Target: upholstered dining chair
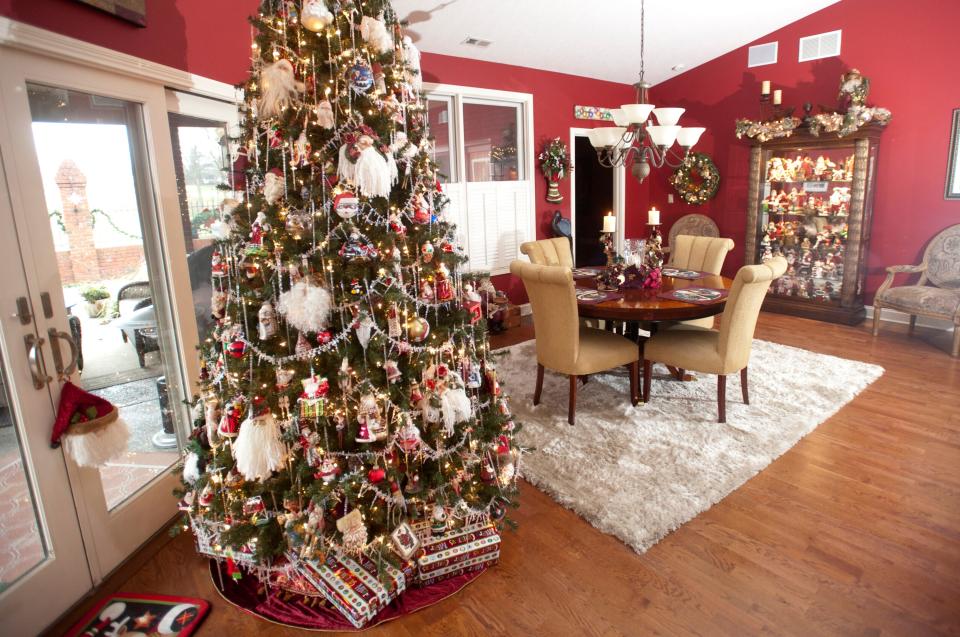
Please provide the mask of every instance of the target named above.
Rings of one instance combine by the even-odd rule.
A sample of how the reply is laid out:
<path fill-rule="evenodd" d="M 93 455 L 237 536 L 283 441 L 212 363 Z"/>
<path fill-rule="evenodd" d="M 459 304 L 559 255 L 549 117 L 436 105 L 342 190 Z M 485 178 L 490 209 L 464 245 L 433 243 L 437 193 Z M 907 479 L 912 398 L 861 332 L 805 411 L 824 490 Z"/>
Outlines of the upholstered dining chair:
<path fill-rule="evenodd" d="M 674 237 L 668 265 L 680 269 L 687 269 L 710 273 L 716 275 L 720 274 L 723 264 L 728 253 L 735 245 L 733 239 L 725 238 L 687 235 L 681 234 Z M 708 328 L 712 328 L 716 322 L 713 316 L 684 322 L 684 324 Z"/>
<path fill-rule="evenodd" d="M 943 230 L 932 239 L 925 251 L 921 264 L 916 266 L 908 265 L 887 267 L 888 277 L 875 293 L 873 335 L 878 336 L 882 309 L 888 308 L 910 314 L 910 334 L 914 331 L 917 316 L 922 316 L 952 321 L 954 326 L 952 356 L 960 357 L 960 223 Z M 915 285 L 894 286 L 895 276 L 900 273 L 921 275 Z"/>
<path fill-rule="evenodd" d="M 719 229 L 716 223 L 710 218 L 702 214 L 694 213 L 682 216 L 672 225 L 668 235 L 668 245 L 664 248 L 665 252 L 671 252 L 675 243 L 676 237 L 680 235 L 712 237 L 719 237 Z"/>
<path fill-rule="evenodd" d="M 575 417 L 578 380 L 587 376 L 622 366 L 629 367 L 631 403 L 635 405 L 639 402 L 638 389 L 639 354 L 636 343 L 618 335 L 603 330 L 580 326 L 578 322 L 577 302 L 571 268 L 540 265 L 517 260 L 511 263 L 510 273 L 522 279 L 531 304 L 536 339 L 537 371 L 534 406 L 540 403 L 545 367 L 569 376 L 568 422 L 573 426 Z"/>
<path fill-rule="evenodd" d="M 529 258 L 531 263 L 539 265 L 560 266 L 570 268 L 574 267 L 570 242 L 565 236 L 522 243 L 520 247 L 521 252 Z"/>
<path fill-rule="evenodd" d="M 726 375 L 740 371 L 743 401 L 749 405 L 748 380 L 748 365 L 754 332 L 760 309 L 771 283 L 786 271 L 787 264 L 785 258 L 777 257 L 761 265 L 746 266 L 740 269 L 734 280 L 722 315 L 721 328 L 717 330 L 684 325 L 679 325 L 655 334 L 644 344 L 643 389 L 645 402 L 649 402 L 652 379 L 652 365 L 654 361 L 682 369 L 718 375 L 718 422 L 726 423 Z"/>

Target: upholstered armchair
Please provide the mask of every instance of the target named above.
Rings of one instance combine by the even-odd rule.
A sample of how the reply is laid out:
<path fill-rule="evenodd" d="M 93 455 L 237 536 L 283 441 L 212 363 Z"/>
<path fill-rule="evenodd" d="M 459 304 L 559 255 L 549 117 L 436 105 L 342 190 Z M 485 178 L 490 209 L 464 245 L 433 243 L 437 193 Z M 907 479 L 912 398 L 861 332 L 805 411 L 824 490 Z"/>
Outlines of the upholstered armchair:
<path fill-rule="evenodd" d="M 643 389 L 645 402 L 649 402 L 652 379 L 652 363 L 656 361 L 676 368 L 717 375 L 718 422 L 726 423 L 726 376 L 740 371 L 743 402 L 749 405 L 748 378 L 747 370 L 756 323 L 763 301 L 772 282 L 786 271 L 787 264 L 785 258 L 777 257 L 763 264 L 742 267 L 736 275 L 725 306 L 719 330 L 683 325 L 679 325 L 655 334 L 644 344 Z"/>
<path fill-rule="evenodd" d="M 954 325 L 952 356 L 960 357 L 960 223 L 947 228 L 934 237 L 926 249 L 921 264 L 893 266 L 887 268 L 887 278 L 875 293 L 873 335 L 878 336 L 882 310 L 888 308 L 910 314 L 910 333 L 914 331 L 917 316 L 921 316 L 952 321 Z M 917 284 L 894 286 L 895 279 L 898 274 L 920 274 Z"/>
<path fill-rule="evenodd" d="M 680 234 L 673 237 L 672 241 L 673 249 L 670 254 L 669 265 L 674 268 L 701 271 L 716 275 L 720 274 L 723 264 L 728 253 L 735 245 L 732 239 L 702 236 L 696 236 Z M 713 316 L 684 322 L 684 324 L 708 328 L 712 328 L 716 322 Z"/>
<path fill-rule="evenodd" d="M 719 229 L 717 225 L 713 220 L 706 216 L 701 214 L 694 213 L 681 216 L 671 227 L 668 237 L 668 244 L 664 249 L 665 253 L 672 252 L 677 236 L 681 235 L 711 237 L 719 237 Z"/>
<path fill-rule="evenodd" d="M 639 353 L 636 343 L 616 334 L 579 325 L 575 288 L 570 268 L 532 264 L 521 261 L 513 261 L 510 269 L 512 274 L 522 279 L 531 304 L 536 338 L 537 376 L 533 403 L 540 403 L 545 367 L 569 377 L 568 423 L 574 425 L 578 382 L 590 375 L 626 365 L 630 375 L 630 396 L 632 404 L 638 404 L 638 387 Z"/>
<path fill-rule="evenodd" d="M 570 241 L 565 237 L 554 238 L 522 243 L 520 247 L 521 253 L 527 256 L 531 263 L 538 265 L 559 266 L 570 268 L 574 267 Z"/>

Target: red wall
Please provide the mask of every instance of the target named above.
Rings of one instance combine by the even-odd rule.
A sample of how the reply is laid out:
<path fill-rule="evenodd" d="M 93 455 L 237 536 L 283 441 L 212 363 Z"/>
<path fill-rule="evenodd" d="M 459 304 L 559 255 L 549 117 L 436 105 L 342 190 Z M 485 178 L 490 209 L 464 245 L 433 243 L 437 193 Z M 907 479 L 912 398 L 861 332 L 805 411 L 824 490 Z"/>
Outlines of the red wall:
<path fill-rule="evenodd" d="M 918 262 L 926 242 L 942 228 L 960 222 L 960 201 L 943 199 L 952 109 L 960 108 L 960 84 L 957 80 L 959 2 L 955 0 L 845 0 L 653 88 L 653 103 L 688 108 L 680 123 L 708 127 L 697 149 L 712 155 L 723 177 L 717 198 L 702 207 L 683 203 L 667 204 L 666 194 L 673 191 L 662 175 L 654 174 L 650 186 L 650 202 L 662 209 L 667 224 L 684 214 L 701 211 L 718 221 L 722 235 L 734 238 L 738 249 L 727 262 L 726 272 L 732 272 L 743 263 L 749 144 L 734 137 L 734 121 L 739 117 L 758 118 L 760 81 L 771 80 L 775 89 L 782 88 L 784 104 L 796 106 L 799 115 L 805 102 L 834 108 L 840 75 L 852 66 L 871 79 L 870 104 L 890 108 L 894 117 L 881 139 L 871 247 L 868 259 L 867 303 L 883 278 L 885 266 Z M 798 63 L 798 38 L 842 28 L 841 56 L 812 62 Z M 747 69 L 747 45 L 779 40 L 779 63 Z"/>

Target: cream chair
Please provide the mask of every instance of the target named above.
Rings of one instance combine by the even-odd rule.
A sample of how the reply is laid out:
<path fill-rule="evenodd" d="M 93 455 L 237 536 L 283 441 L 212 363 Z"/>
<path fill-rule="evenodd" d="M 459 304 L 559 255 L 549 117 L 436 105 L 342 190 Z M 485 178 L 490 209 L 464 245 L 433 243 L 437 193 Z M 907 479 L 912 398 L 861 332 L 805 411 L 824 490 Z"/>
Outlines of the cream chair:
<path fill-rule="evenodd" d="M 564 237 L 560 237 L 523 243 L 520 247 L 521 252 L 529 258 L 531 263 L 539 265 L 556 266 L 561 266 L 570 268 L 574 267 L 570 241 Z"/>
<path fill-rule="evenodd" d="M 781 256 L 762 264 L 742 267 L 737 274 L 723 312 L 720 330 L 679 325 L 654 335 L 644 345 L 644 401 L 648 403 L 650 395 L 652 363 L 655 361 L 684 370 L 691 370 L 718 375 L 718 402 L 719 422 L 726 422 L 725 398 L 726 375 L 740 371 L 744 404 L 749 404 L 747 369 L 755 327 L 762 303 L 772 281 L 786 272 L 787 262 Z"/>
<path fill-rule="evenodd" d="M 732 239 L 701 236 L 684 235 L 673 236 L 673 247 L 668 265 L 680 269 L 694 270 L 719 275 L 726 257 L 728 253 L 735 245 Z M 684 322 L 683 324 L 707 328 L 714 328 L 715 320 L 713 316 Z"/>
<path fill-rule="evenodd" d="M 590 375 L 621 366 L 628 366 L 630 378 L 630 396 L 632 404 L 638 404 L 638 349 L 635 343 L 621 336 L 597 329 L 582 327 L 578 324 L 577 303 L 571 269 L 564 267 L 538 265 L 514 260 L 509 271 L 522 279 L 531 305 L 535 330 L 538 367 L 534 403 L 539 405 L 545 367 L 569 376 L 569 394 L 568 423 L 574 424 L 576 407 L 577 381 Z"/>
<path fill-rule="evenodd" d="M 711 237 L 719 237 L 719 229 L 716 223 L 710 218 L 704 215 L 695 213 L 682 216 L 673 223 L 669 232 L 668 239 L 668 246 L 664 247 L 665 252 L 671 252 L 674 245 L 676 237 L 680 235 Z"/>

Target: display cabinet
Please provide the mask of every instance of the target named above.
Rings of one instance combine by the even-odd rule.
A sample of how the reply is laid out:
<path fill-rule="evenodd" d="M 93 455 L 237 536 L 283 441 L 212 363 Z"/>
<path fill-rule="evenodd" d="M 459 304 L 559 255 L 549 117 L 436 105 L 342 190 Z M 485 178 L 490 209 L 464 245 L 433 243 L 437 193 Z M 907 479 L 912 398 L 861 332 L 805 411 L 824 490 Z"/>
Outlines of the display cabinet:
<path fill-rule="evenodd" d="M 773 283 L 764 304 L 765 310 L 852 325 L 862 322 L 865 317 L 863 290 L 870 232 L 879 140 L 883 127 L 866 126 L 842 138 L 824 132 L 819 136 L 798 132 L 790 137 L 755 143 L 752 147 L 746 237 L 746 263 L 760 263 L 780 254 L 789 262 L 786 274 Z"/>

